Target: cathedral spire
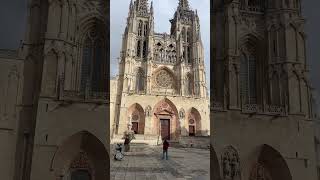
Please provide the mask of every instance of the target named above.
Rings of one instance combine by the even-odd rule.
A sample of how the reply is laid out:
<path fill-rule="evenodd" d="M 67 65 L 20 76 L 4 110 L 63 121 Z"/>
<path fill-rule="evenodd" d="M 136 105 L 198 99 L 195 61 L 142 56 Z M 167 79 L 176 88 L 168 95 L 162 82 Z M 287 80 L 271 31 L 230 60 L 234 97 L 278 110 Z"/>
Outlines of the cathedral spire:
<path fill-rule="evenodd" d="M 153 14 L 153 0 L 151 3 L 150 9 L 150 13 Z"/>
<path fill-rule="evenodd" d="M 179 5 L 178 9 L 189 10 L 189 5 L 188 0 L 179 0 Z"/>
<path fill-rule="evenodd" d="M 130 9 L 131 10 L 133 6 L 133 1 L 131 0 L 130 3 L 130 7 L 129 5 Z"/>
<path fill-rule="evenodd" d="M 134 8 L 132 0 L 130 1 L 129 10 L 128 16 L 130 16 L 133 12 Z"/>
<path fill-rule="evenodd" d="M 148 0 L 136 0 L 136 11 L 141 15 L 146 15 L 148 12 Z"/>

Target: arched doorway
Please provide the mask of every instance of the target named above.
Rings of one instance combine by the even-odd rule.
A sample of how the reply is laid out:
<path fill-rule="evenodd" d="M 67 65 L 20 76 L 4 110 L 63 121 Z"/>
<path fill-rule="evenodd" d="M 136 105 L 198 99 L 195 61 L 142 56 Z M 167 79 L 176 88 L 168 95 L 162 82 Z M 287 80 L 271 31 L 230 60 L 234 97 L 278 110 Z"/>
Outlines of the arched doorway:
<path fill-rule="evenodd" d="M 188 131 L 188 135 L 191 136 L 200 136 L 202 135 L 201 126 L 201 116 L 198 110 L 193 107 L 188 111 L 187 116 L 186 128 Z"/>
<path fill-rule="evenodd" d="M 54 156 L 52 160 L 51 168 L 57 180 L 91 180 L 108 179 L 109 175 L 109 171 L 105 171 L 110 168 L 109 166 L 109 156 L 104 144 L 94 135 L 86 131 L 83 131 L 71 136 L 64 141 L 59 147 Z"/>
<path fill-rule="evenodd" d="M 145 124 L 145 115 L 144 110 L 140 104 L 136 103 L 132 105 L 131 105 L 128 110 L 129 121 L 131 121 L 132 126 L 132 130 L 136 133 L 134 134 L 144 134 Z"/>
<path fill-rule="evenodd" d="M 173 140 L 177 140 L 180 135 L 181 130 L 179 121 L 178 112 L 175 106 L 169 99 L 165 98 L 156 104 L 154 108 L 154 115 L 153 120 L 154 118 L 153 128 L 153 132 L 156 132 L 159 136 L 160 134 L 162 139 Z"/>
<path fill-rule="evenodd" d="M 292 177 L 289 169 L 285 160 L 279 152 L 270 146 L 268 145 L 262 145 L 262 146 L 258 148 L 258 152 L 257 161 L 253 163 L 250 173 L 250 177 L 249 180 L 292 180 Z"/>

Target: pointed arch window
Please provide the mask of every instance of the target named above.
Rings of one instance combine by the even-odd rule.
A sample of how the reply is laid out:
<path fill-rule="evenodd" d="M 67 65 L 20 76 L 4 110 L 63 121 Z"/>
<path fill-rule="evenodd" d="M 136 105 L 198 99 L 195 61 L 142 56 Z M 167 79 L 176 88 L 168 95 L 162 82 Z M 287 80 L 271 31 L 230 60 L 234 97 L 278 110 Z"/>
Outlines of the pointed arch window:
<path fill-rule="evenodd" d="M 103 33 L 97 30 L 96 26 L 86 34 L 85 37 L 82 50 L 82 54 L 81 77 L 81 82 L 80 89 L 82 92 L 88 90 L 95 92 L 106 92 L 107 88 L 107 66 L 106 41 Z"/>
<path fill-rule="evenodd" d="M 137 52 L 136 56 L 139 57 L 140 57 L 141 53 L 141 43 L 140 39 L 137 43 L 137 51 L 135 52 Z"/>
<path fill-rule="evenodd" d="M 242 98 L 243 103 L 248 104 L 255 104 L 257 103 L 257 99 L 256 94 L 257 94 L 257 90 L 256 85 L 257 87 L 256 80 L 256 61 L 255 57 L 251 54 L 247 54 L 243 53 L 242 54 L 240 58 L 240 79 L 241 89 L 240 94 Z"/>
<path fill-rule="evenodd" d="M 185 81 L 186 87 L 186 94 L 187 96 L 191 96 L 193 93 L 193 85 L 192 78 L 191 74 L 187 74 L 186 79 L 186 83 Z"/>
<path fill-rule="evenodd" d="M 144 58 L 147 57 L 147 43 L 146 39 L 143 43 L 143 56 Z"/>
<path fill-rule="evenodd" d="M 149 24 L 145 23 L 144 28 L 144 36 L 147 36 L 148 32 L 148 25 Z"/>
<path fill-rule="evenodd" d="M 275 105 L 280 105 L 280 100 L 281 102 L 280 95 L 280 85 L 279 78 L 277 74 L 275 74 L 272 76 L 271 87 L 271 103 Z"/>
<path fill-rule="evenodd" d="M 140 67 L 137 71 L 136 78 L 136 91 L 139 92 L 143 92 L 144 90 L 144 72 Z"/>
<path fill-rule="evenodd" d="M 142 36 L 142 30 L 143 26 L 142 28 L 143 24 L 143 23 L 140 19 L 138 26 L 138 36 Z"/>
<path fill-rule="evenodd" d="M 188 48 L 188 63 L 191 63 L 192 61 L 192 51 L 190 46 L 188 46 L 187 50 Z"/>
<path fill-rule="evenodd" d="M 271 50 L 272 58 L 274 58 L 278 56 L 278 48 L 277 33 L 276 29 L 273 25 L 270 31 L 270 33 L 271 37 L 270 35 L 271 46 Z"/>
<path fill-rule="evenodd" d="M 183 42 L 184 40 L 185 42 L 186 35 L 186 31 L 185 27 L 183 27 L 182 32 L 181 36 L 182 34 L 181 38 L 182 37 Z"/>
<path fill-rule="evenodd" d="M 187 37 L 187 42 L 191 42 L 191 38 L 192 34 L 191 36 L 191 30 L 188 30 Z"/>

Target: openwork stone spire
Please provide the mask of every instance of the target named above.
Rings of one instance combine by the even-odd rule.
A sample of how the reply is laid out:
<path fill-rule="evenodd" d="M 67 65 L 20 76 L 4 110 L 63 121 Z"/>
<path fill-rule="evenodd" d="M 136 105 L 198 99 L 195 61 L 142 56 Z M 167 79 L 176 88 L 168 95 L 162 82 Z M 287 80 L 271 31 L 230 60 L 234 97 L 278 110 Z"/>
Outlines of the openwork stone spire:
<path fill-rule="evenodd" d="M 136 9 L 139 15 L 146 16 L 148 13 L 148 0 L 137 0 L 136 3 Z"/>
<path fill-rule="evenodd" d="M 179 7 L 177 8 L 182 9 L 189 10 L 189 5 L 188 0 L 179 0 Z"/>

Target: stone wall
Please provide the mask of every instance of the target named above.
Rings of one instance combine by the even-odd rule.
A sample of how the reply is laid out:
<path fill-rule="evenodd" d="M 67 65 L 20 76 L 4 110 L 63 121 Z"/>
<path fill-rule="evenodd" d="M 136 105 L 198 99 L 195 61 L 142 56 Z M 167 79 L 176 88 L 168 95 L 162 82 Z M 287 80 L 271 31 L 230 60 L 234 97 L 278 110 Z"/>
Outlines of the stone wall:
<path fill-rule="evenodd" d="M 21 102 L 21 96 L 23 76 L 23 61 L 17 58 L 17 51 L 7 51 L 1 50 L 0 53 L 0 120 L 0 139 L 1 145 L 0 152 L 0 173 L 2 179 L 11 180 L 16 176 L 19 176 L 19 172 L 15 170 L 19 163 L 23 158 L 19 156 L 17 147 L 22 149 L 21 144 L 22 146 L 25 142 L 23 138 L 23 134 L 18 132 L 21 132 L 19 119 L 22 112 L 22 108 L 18 106 Z M 18 140 L 22 140 L 21 142 Z"/>

